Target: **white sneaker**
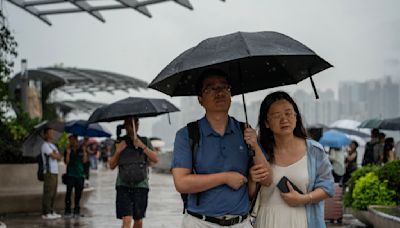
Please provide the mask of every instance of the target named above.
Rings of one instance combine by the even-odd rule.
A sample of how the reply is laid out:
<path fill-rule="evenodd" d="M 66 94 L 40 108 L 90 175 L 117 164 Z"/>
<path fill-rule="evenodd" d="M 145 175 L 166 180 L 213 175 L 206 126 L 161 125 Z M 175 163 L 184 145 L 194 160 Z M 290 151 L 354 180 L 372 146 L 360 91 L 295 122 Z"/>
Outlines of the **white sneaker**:
<path fill-rule="evenodd" d="M 48 220 L 55 219 L 57 218 L 55 217 L 51 214 L 44 214 L 46 215 L 42 215 L 42 219 Z"/>
<path fill-rule="evenodd" d="M 61 215 L 54 212 L 51 214 L 54 218 L 61 218 L 62 216 Z"/>
<path fill-rule="evenodd" d="M 0 228 L 7 228 L 6 224 L 0 221 Z"/>

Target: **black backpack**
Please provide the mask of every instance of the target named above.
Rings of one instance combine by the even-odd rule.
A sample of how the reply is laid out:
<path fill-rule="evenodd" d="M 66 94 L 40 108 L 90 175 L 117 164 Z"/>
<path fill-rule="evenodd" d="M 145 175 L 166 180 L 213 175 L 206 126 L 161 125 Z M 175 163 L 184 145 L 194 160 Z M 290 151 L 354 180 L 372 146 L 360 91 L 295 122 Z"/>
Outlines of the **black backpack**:
<path fill-rule="evenodd" d="M 128 137 L 124 137 L 124 139 L 127 143 L 127 147 L 122 151 L 118 163 L 119 171 L 119 175 L 122 181 L 127 184 L 131 185 L 132 184 L 136 184 L 146 179 L 148 174 L 148 166 L 147 157 L 144 153 L 142 149 L 138 148 L 136 149 L 133 145 L 132 140 Z"/>
<path fill-rule="evenodd" d="M 43 181 L 44 179 L 44 166 L 41 152 L 40 154 L 36 156 L 37 164 L 38 162 L 37 178 L 39 181 Z M 49 170 L 49 155 L 46 155 L 45 153 L 46 165 L 46 172 L 50 171 Z"/>
<path fill-rule="evenodd" d="M 192 173 L 195 174 L 197 173 L 195 166 L 196 162 L 197 154 L 199 146 L 200 138 L 200 132 L 198 120 L 188 123 L 187 126 L 189 139 L 189 143 L 192 153 Z M 183 202 L 183 214 L 184 214 L 187 208 L 188 198 L 189 193 L 181 193 L 181 197 Z M 200 205 L 200 194 L 202 193 L 195 193 L 196 197 L 196 205 Z M 244 134 L 245 126 L 246 126 L 244 122 L 239 122 L 243 134 Z"/>

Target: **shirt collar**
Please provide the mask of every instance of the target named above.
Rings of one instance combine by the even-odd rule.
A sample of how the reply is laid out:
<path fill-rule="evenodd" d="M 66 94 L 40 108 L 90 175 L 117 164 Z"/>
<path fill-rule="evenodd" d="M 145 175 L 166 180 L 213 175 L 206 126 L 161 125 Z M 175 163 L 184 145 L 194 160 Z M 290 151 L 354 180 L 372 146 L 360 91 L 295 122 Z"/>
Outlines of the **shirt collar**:
<path fill-rule="evenodd" d="M 217 132 L 212 129 L 206 117 L 205 116 L 199 120 L 199 125 L 201 130 L 204 135 L 208 136 L 212 135 L 216 136 L 220 136 Z M 232 119 L 232 117 L 228 116 L 228 122 L 224 135 L 230 134 L 235 132 L 237 130 Z"/>

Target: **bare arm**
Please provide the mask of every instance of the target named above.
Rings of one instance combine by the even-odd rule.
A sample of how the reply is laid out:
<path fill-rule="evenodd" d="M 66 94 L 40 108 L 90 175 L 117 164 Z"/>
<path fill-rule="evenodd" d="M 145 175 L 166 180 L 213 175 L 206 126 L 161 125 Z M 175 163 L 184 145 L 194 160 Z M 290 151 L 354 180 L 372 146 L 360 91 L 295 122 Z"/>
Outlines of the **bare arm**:
<path fill-rule="evenodd" d="M 143 143 L 139 138 L 140 137 L 136 137 L 134 141 L 134 146 L 141 148 L 147 157 L 149 158 L 150 162 L 155 163 L 157 163 L 159 160 L 157 153 L 152 150 Z"/>
<path fill-rule="evenodd" d="M 65 164 L 68 165 L 70 161 L 70 154 L 71 152 L 69 144 L 66 149 L 65 160 Z"/>
<path fill-rule="evenodd" d="M 235 172 L 226 172 L 211 174 L 192 174 L 190 169 L 184 168 L 173 168 L 172 171 L 174 181 L 176 190 L 181 193 L 195 193 L 205 191 L 218 186 L 225 184 L 236 190 L 240 188 L 244 184 L 247 182 L 247 178 L 239 173 Z"/>
<path fill-rule="evenodd" d="M 50 157 L 55 160 L 59 161 L 61 158 L 61 154 L 56 151 L 57 150 L 53 150 L 52 153 L 49 154 Z"/>
<path fill-rule="evenodd" d="M 251 146 L 255 153 L 255 156 L 253 157 L 254 163 L 254 165 L 259 165 L 256 167 L 259 167 L 257 172 L 258 176 L 256 177 L 256 181 L 263 185 L 268 186 L 270 186 L 272 182 L 272 170 L 270 164 L 267 160 L 261 148 L 258 143 L 257 139 L 257 135 L 255 130 L 251 128 L 247 128 L 244 133 L 244 138 L 246 143 Z M 255 181 L 255 179 L 252 180 Z"/>
<path fill-rule="evenodd" d="M 125 141 L 124 140 L 117 144 L 116 143 L 116 147 L 115 152 L 112 157 L 111 157 L 109 161 L 109 165 L 112 170 L 116 168 L 118 164 L 119 159 L 121 152 L 125 149 L 127 145 Z"/>
<path fill-rule="evenodd" d="M 82 157 L 82 162 L 85 163 L 88 161 L 88 156 L 85 145 L 84 147 L 82 147 L 83 156 Z"/>

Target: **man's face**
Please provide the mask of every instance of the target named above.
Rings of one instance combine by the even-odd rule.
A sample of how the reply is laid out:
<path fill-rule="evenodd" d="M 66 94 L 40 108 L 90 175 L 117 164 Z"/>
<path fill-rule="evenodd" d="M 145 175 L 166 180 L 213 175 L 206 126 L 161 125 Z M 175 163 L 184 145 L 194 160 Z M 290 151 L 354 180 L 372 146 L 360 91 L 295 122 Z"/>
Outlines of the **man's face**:
<path fill-rule="evenodd" d="M 54 130 L 52 129 L 48 129 L 46 133 L 45 134 L 45 138 L 50 141 L 52 141 L 54 138 Z"/>
<path fill-rule="evenodd" d="M 230 86 L 224 77 L 220 76 L 210 76 L 204 80 L 202 85 L 201 96 L 198 96 L 199 103 L 205 108 L 206 112 L 224 112 L 228 113 L 231 103 L 231 99 Z"/>

